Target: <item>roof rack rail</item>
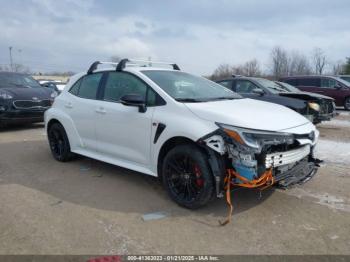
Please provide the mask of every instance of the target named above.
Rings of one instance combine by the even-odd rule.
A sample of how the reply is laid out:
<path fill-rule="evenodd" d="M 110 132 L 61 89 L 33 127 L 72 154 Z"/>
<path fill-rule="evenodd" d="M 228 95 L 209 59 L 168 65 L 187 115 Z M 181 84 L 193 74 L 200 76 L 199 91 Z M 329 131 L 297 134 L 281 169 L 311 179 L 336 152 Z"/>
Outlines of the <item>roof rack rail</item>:
<path fill-rule="evenodd" d="M 119 63 L 111 62 L 104 62 L 96 61 L 93 63 L 92 63 L 87 72 L 87 74 L 89 74 L 93 73 L 93 71 L 97 70 L 98 66 L 99 65 L 104 64 L 116 66 L 116 71 L 122 71 L 127 65 L 128 64 L 133 65 L 152 66 L 153 64 L 160 65 L 166 65 L 173 66 L 171 67 L 175 70 L 180 70 L 179 66 L 178 65 L 174 63 L 162 62 L 153 61 L 145 60 L 140 60 L 128 59 L 126 58 L 121 60 L 120 59 Z"/>
<path fill-rule="evenodd" d="M 144 60 L 130 59 L 124 58 L 126 59 L 122 59 L 118 64 L 116 70 L 118 71 L 122 71 L 127 65 L 127 63 L 129 63 L 133 65 L 140 65 L 140 64 L 144 66 L 151 66 L 154 64 L 162 65 L 166 65 L 173 66 L 171 67 L 175 70 L 180 70 L 179 66 L 175 63 L 163 62 L 156 61 Z"/>
<path fill-rule="evenodd" d="M 95 62 L 91 64 L 90 68 L 88 69 L 87 74 L 90 74 L 97 69 L 98 65 L 102 64 L 106 64 L 111 65 L 118 66 L 118 63 L 112 62 L 105 62 L 95 61 Z"/>

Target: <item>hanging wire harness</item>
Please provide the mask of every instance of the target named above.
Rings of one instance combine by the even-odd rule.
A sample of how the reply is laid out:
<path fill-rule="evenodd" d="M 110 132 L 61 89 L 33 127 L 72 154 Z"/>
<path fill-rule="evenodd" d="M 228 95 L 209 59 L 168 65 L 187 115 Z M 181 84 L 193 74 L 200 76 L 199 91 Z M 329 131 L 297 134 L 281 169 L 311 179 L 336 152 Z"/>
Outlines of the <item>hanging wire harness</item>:
<path fill-rule="evenodd" d="M 233 207 L 231 197 L 231 189 L 235 186 L 249 188 L 259 188 L 261 191 L 273 185 L 274 183 L 274 178 L 272 174 L 272 168 L 271 168 L 263 174 L 259 179 L 256 179 L 251 181 L 241 176 L 236 172 L 232 169 L 227 169 L 227 174 L 224 180 L 226 196 L 226 201 L 229 207 L 229 210 L 227 218 L 223 221 L 219 221 L 220 225 L 223 226 L 231 222 L 231 220 L 233 212 Z M 234 183 L 232 179 L 233 177 L 240 180 L 244 183 Z"/>

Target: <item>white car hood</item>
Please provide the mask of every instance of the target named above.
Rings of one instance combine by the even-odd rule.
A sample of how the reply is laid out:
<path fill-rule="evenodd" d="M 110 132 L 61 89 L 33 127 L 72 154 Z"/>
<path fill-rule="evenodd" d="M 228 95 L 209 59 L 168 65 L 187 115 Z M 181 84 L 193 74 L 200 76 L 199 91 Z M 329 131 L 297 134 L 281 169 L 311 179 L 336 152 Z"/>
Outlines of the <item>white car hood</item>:
<path fill-rule="evenodd" d="M 298 113 L 286 107 L 268 102 L 259 101 L 251 99 L 236 99 L 232 100 L 226 100 L 198 103 L 185 103 L 189 110 L 202 119 L 225 124 L 251 129 L 271 131 L 280 131 L 307 124 L 310 124 L 309 120 Z"/>

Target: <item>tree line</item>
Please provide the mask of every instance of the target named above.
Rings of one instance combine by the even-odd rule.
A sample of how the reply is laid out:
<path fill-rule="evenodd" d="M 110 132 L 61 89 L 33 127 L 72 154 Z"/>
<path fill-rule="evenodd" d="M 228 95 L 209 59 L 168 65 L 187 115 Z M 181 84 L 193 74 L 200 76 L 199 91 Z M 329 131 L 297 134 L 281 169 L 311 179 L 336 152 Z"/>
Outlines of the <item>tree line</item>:
<path fill-rule="evenodd" d="M 268 70 L 262 70 L 261 64 L 257 59 L 253 59 L 241 64 L 220 64 L 208 78 L 212 80 L 219 80 L 233 75 L 256 76 L 260 76 L 273 79 L 277 79 L 283 76 L 304 75 L 316 74 L 318 75 L 327 74 L 331 75 L 350 74 L 350 57 L 348 57 L 343 61 L 338 61 L 332 64 L 321 48 L 315 47 L 310 56 L 306 56 L 306 55 L 297 51 L 289 51 L 280 46 L 274 46 L 270 52 L 269 61 L 267 66 Z M 38 72 L 34 72 L 28 67 L 17 63 L 10 65 L 0 64 L 0 71 L 9 71 L 25 73 L 30 73 L 38 75 L 45 75 L 45 73 Z M 74 74 L 74 72 L 70 71 L 65 72 L 57 71 L 55 72 L 50 72 L 51 75 L 60 75 L 69 76 Z M 119 56 L 111 56 L 111 61 L 116 62 L 120 60 Z"/>
<path fill-rule="evenodd" d="M 65 76 L 71 76 L 75 74 L 75 72 L 73 71 L 60 71 L 40 72 L 33 72 L 30 68 L 30 67 L 22 65 L 22 64 L 15 63 L 11 65 L 5 65 L 7 64 L 0 65 L 0 73 L 1 71 L 8 72 L 12 72 L 28 74 L 37 75 L 41 75 L 46 76 L 44 75 Z"/>
<path fill-rule="evenodd" d="M 256 59 L 253 59 L 241 64 L 232 65 L 230 64 L 220 64 L 209 77 L 212 80 L 217 80 L 232 76 L 233 75 L 256 76 L 260 76 L 277 79 L 283 76 L 304 75 L 308 75 L 315 74 L 319 75 L 326 74 L 335 75 L 346 74 L 350 74 L 350 57 L 346 57 L 345 61 L 338 61 L 335 63 L 331 63 L 322 49 L 317 47 L 314 49 L 309 57 L 304 54 L 297 51 L 289 51 L 279 46 L 274 46 L 270 52 L 268 67 L 267 72 L 263 72 L 260 62 Z"/>

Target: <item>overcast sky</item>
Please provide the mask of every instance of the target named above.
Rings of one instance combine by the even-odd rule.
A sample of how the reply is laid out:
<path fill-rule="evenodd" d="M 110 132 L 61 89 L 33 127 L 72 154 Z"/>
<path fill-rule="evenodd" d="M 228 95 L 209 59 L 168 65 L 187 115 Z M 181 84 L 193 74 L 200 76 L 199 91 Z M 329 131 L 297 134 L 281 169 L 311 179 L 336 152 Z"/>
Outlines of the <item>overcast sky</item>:
<path fill-rule="evenodd" d="M 113 55 L 132 58 L 143 58 L 152 57 L 152 60 L 164 60 L 177 62 L 184 70 L 198 74 L 209 74 L 221 63 L 237 64 L 256 57 L 266 70 L 268 69 L 270 49 L 278 45 L 290 50 L 295 50 L 310 55 L 315 46 L 323 49 L 332 63 L 350 56 L 350 0 L 295 0 L 291 1 L 253 0 L 236 1 L 232 0 L 176 0 L 171 1 L 161 0 L 138 1 L 88 0 L 2 0 L 0 11 L 0 64 L 9 64 L 9 46 L 13 46 L 14 61 L 29 66 L 34 70 L 47 71 L 79 71 L 86 70 L 92 61 L 99 60 L 107 60 Z"/>

